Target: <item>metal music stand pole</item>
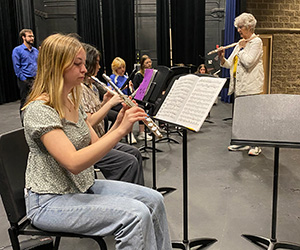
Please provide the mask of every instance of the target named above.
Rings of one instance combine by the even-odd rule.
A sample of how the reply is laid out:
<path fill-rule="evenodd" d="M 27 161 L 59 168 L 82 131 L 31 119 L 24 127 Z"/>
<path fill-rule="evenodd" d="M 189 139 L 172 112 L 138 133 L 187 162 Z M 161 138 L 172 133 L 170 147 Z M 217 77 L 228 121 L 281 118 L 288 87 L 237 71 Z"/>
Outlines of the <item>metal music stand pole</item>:
<path fill-rule="evenodd" d="M 188 165 L 187 160 L 188 162 L 187 153 L 187 131 L 184 127 L 183 132 L 183 153 L 182 158 L 183 156 L 183 163 L 182 161 L 183 167 L 183 240 L 181 241 L 173 241 L 172 243 L 172 247 L 175 248 L 179 249 L 188 250 L 196 246 L 198 246 L 197 250 L 203 249 L 210 246 L 218 240 L 211 238 L 198 238 L 190 240 L 188 238 Z"/>
<path fill-rule="evenodd" d="M 155 137 L 155 136 L 152 132 L 152 173 L 153 189 L 158 191 L 159 192 L 163 195 L 165 195 L 171 193 L 176 190 L 176 188 L 168 187 L 163 187 L 157 188 L 156 183 L 156 150 L 155 146 L 156 144 Z"/>

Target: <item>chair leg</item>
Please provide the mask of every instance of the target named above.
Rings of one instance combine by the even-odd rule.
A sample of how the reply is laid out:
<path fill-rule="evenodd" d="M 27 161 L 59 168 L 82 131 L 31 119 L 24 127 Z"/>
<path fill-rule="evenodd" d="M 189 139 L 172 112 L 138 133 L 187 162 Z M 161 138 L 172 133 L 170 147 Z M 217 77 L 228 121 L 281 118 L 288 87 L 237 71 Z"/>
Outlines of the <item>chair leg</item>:
<path fill-rule="evenodd" d="M 107 250 L 107 246 L 103 238 L 101 237 L 90 237 L 97 242 L 100 248 L 100 250 Z"/>
<path fill-rule="evenodd" d="M 13 250 L 20 250 L 20 244 L 18 238 L 18 234 L 15 228 L 13 227 L 12 227 L 8 229 L 8 232 L 12 246 Z"/>

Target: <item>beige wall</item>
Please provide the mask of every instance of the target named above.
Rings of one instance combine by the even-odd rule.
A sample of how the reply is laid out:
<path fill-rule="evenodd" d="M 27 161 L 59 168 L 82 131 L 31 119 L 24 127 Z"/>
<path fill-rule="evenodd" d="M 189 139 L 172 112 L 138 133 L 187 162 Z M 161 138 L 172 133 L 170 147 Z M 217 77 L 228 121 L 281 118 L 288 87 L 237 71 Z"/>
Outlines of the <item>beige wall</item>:
<path fill-rule="evenodd" d="M 272 34 L 272 53 L 270 79 L 270 93 L 275 94 L 275 93 L 290 94 L 300 94 L 300 0 L 247 0 L 247 12 L 252 13 L 258 21 L 256 29 L 257 34 Z"/>

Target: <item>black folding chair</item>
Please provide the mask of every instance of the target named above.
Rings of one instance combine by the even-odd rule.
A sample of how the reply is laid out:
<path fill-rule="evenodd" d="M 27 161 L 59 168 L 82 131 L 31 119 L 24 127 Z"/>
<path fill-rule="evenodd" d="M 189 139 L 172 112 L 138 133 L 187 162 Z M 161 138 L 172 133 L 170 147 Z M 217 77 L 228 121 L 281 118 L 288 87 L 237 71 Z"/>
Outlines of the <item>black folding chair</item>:
<path fill-rule="evenodd" d="M 25 140 L 23 128 L 0 135 L 0 193 L 10 226 L 8 230 L 9 235 L 13 250 L 18 250 L 23 249 L 18 238 L 20 235 L 43 236 L 55 237 L 55 242 L 54 249 L 58 249 L 61 237 L 90 238 L 97 242 L 101 250 L 107 250 L 106 244 L 102 237 L 98 236 L 90 236 L 72 233 L 56 232 L 50 232 L 41 230 L 31 225 L 30 220 L 26 218 L 26 213 L 24 193 L 25 179 L 25 171 L 27 163 L 28 152 L 29 152 L 28 146 Z"/>

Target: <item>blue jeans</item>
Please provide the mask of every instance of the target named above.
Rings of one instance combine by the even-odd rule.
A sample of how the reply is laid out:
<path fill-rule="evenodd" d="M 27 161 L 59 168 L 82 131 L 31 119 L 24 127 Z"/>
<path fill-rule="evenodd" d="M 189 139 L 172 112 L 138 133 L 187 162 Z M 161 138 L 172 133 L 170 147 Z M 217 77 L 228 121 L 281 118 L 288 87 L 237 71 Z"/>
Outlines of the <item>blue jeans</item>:
<path fill-rule="evenodd" d="M 118 181 L 102 180 L 95 180 L 94 184 L 87 193 L 65 194 L 61 195 L 49 194 L 39 194 L 29 191 L 25 194 L 27 213 L 27 217 L 31 219 L 33 225 L 43 230 L 69 232 L 82 234 L 99 236 L 114 235 L 116 242 L 116 249 L 129 250 L 167 250 L 172 249 L 169 234 L 165 209 L 162 195 L 156 191 L 149 188 L 138 185 Z"/>

